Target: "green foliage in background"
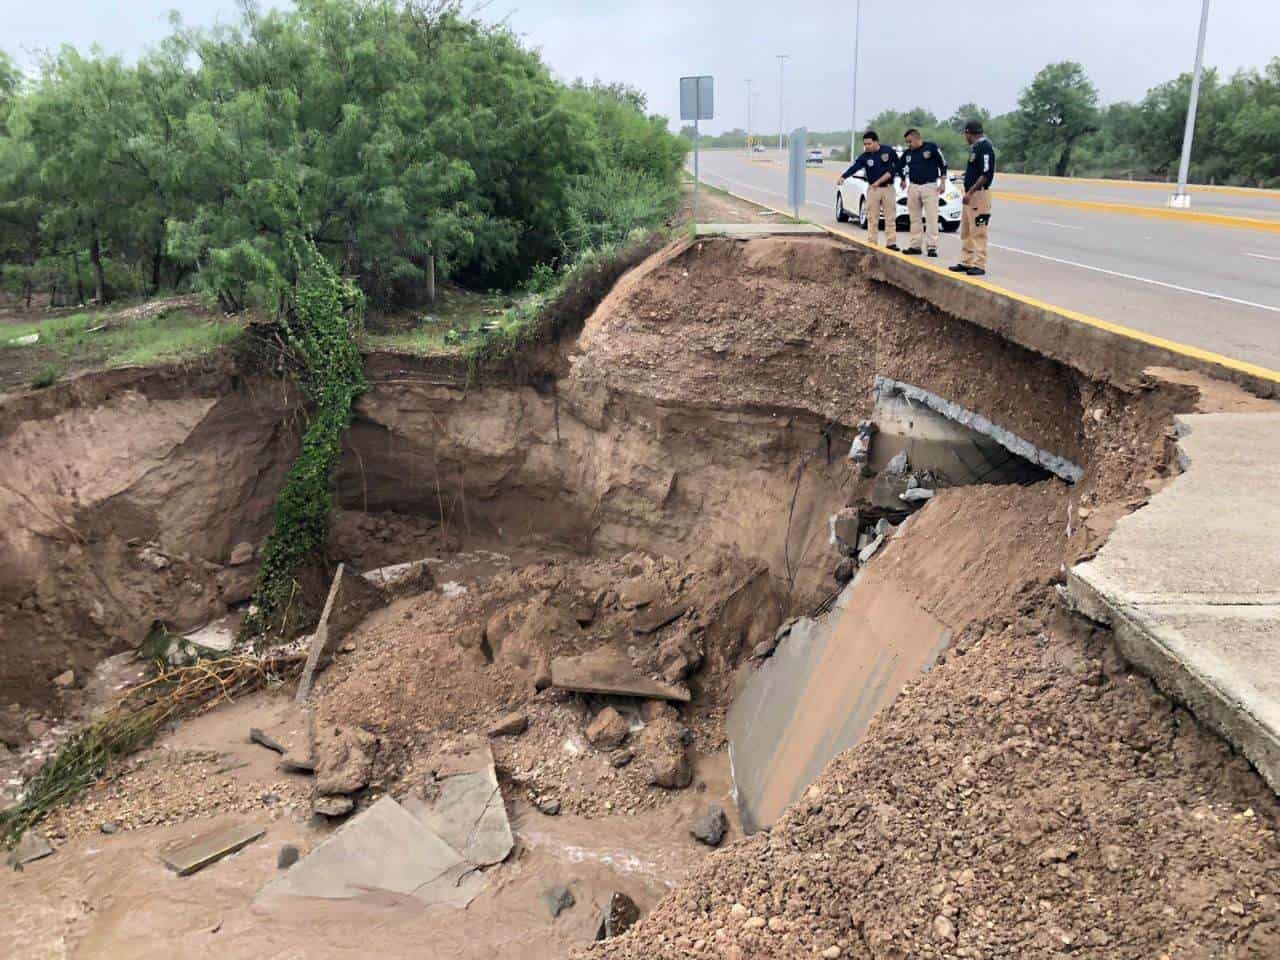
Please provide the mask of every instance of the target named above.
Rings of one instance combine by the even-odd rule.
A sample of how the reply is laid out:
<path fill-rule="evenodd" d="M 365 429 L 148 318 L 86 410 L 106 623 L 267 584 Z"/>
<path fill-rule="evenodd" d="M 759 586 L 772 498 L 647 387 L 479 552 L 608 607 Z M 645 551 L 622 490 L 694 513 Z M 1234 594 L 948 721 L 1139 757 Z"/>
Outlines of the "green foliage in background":
<path fill-rule="evenodd" d="M 274 525 L 263 551 L 251 614 L 245 621 L 244 634 L 262 639 L 290 636 L 299 624 L 301 598 L 298 574 L 306 563 L 318 557 L 327 540 L 333 493 L 333 478 L 341 453 L 343 436 L 350 423 L 354 401 L 366 387 L 359 345 L 364 299 L 357 286 L 341 278 L 331 264 L 311 243 L 297 244 L 297 282 L 278 321 L 297 369 L 310 418 L 300 453 L 287 476 L 274 506 Z"/>
<path fill-rule="evenodd" d="M 273 291 L 294 282 L 287 238 L 304 237 L 379 307 L 422 302 L 429 261 L 438 279 L 482 288 L 520 286 L 538 263 L 561 262 L 639 220 L 651 225 L 670 212 L 685 147 L 660 118 L 648 117 L 643 96 L 626 87 L 561 83 L 509 29 L 468 18 L 452 0 L 300 0 L 292 9 L 263 11 L 246 3 L 236 24 L 208 30 L 185 29 L 175 18 L 172 35 L 134 64 L 65 47 L 44 57 L 37 76 L 25 83 L 8 58 L 0 58 L 0 259 L 5 287 L 22 296 L 44 291 L 61 304 L 197 286 L 230 311 L 269 303 Z M 606 207 L 612 221 L 598 230 L 583 225 Z M 622 193 L 604 195 L 604 181 Z"/>

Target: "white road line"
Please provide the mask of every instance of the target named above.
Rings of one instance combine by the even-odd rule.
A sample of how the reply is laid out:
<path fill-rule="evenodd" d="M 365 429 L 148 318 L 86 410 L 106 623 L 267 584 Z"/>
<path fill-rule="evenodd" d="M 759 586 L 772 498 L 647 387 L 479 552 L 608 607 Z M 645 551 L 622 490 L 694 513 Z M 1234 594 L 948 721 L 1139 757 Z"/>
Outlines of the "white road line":
<path fill-rule="evenodd" d="M 1272 261 L 1280 262 L 1280 257 L 1244 251 L 1246 256 Z"/>
<path fill-rule="evenodd" d="M 1280 314 L 1280 307 L 1232 297 L 1220 293 L 1182 286 L 1135 275 L 1110 270 L 1103 268 L 992 243 L 991 247 L 1048 261 L 1092 271 L 1120 278 L 1131 280 L 1208 298 L 1256 308 Z"/>
<path fill-rule="evenodd" d="M 1044 220 L 1034 219 L 1030 222 L 1065 229 L 1082 231 L 1086 228 L 1083 227 L 1064 224 L 1052 221 Z"/>

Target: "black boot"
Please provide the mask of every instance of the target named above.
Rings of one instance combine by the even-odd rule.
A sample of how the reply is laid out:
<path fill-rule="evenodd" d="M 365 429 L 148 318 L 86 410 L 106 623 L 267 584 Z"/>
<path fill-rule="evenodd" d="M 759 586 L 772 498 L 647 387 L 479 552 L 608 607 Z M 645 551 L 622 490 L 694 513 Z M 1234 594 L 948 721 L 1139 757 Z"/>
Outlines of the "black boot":
<path fill-rule="evenodd" d="M 927 256 L 931 258 L 937 258 L 938 254 L 937 249 L 930 247 L 927 252 Z"/>
<path fill-rule="evenodd" d="M 921 248 L 917 247 L 909 247 L 902 251 L 906 255 L 919 255 L 923 252 Z"/>
<path fill-rule="evenodd" d="M 958 263 L 948 268 L 951 272 L 964 273 L 968 273 L 969 269 L 968 265 Z"/>

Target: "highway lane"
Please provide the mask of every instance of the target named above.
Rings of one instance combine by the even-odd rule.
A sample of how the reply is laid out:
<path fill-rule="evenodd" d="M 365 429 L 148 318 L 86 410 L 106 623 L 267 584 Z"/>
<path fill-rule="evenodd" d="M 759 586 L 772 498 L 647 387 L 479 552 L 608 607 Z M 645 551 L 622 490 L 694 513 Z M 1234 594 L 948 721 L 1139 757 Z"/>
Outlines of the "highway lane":
<path fill-rule="evenodd" d="M 1280 371 L 1280 230 L 1235 227 L 1056 204 L 1059 182 L 1046 178 L 1032 189 L 1045 192 L 1046 202 L 1002 200 L 997 189 L 991 235 L 992 247 L 987 279 L 1022 295 L 1128 327 Z M 740 151 L 704 151 L 700 162 L 704 181 L 778 208 L 786 207 L 785 169 L 773 154 L 748 156 Z M 841 165 L 828 164 L 808 170 L 807 203 L 800 211 L 803 217 L 860 238 L 866 235 L 855 225 L 834 222 L 834 182 Z M 959 259 L 959 235 L 942 234 L 938 264 L 947 266 Z M 1027 198 L 1029 178 L 1022 178 L 1007 189 Z M 1106 185 L 1081 184 L 1090 190 L 1109 189 Z"/>
<path fill-rule="evenodd" d="M 1046 196 L 1068 201 L 1109 203 L 1168 209 L 1168 198 L 1177 189 L 1175 184 L 1130 181 L 1062 178 L 1017 174 L 1000 174 L 1005 191 L 1025 195 Z M 1280 191 L 1235 187 L 1192 185 L 1187 189 L 1192 201 L 1191 211 L 1267 220 L 1280 223 Z"/>

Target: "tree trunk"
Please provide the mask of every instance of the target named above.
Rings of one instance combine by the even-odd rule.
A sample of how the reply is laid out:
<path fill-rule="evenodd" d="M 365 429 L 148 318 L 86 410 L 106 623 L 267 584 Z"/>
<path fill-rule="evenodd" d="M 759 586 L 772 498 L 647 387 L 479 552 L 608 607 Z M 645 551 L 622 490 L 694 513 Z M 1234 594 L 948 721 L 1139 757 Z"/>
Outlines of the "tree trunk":
<path fill-rule="evenodd" d="M 1066 178 L 1073 146 L 1073 141 L 1069 141 L 1065 144 L 1056 166 L 1056 176 Z"/>
<path fill-rule="evenodd" d="M 24 282 L 25 304 L 25 309 L 30 310 L 34 286 L 30 279 L 26 279 Z"/>
<path fill-rule="evenodd" d="M 152 296 L 158 295 L 160 289 L 161 275 L 161 268 L 163 257 L 162 240 L 157 240 L 153 256 L 153 265 L 150 292 Z"/>
<path fill-rule="evenodd" d="M 78 251 L 73 250 L 72 255 L 73 265 L 76 284 L 76 288 L 78 303 L 82 307 L 85 303 L 84 290 L 82 276 L 80 270 L 78 258 Z"/>
<path fill-rule="evenodd" d="M 99 305 L 106 304 L 106 292 L 105 271 L 102 261 L 99 236 L 96 227 L 93 231 L 91 242 L 90 254 L 95 273 L 95 295 Z"/>

